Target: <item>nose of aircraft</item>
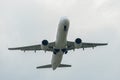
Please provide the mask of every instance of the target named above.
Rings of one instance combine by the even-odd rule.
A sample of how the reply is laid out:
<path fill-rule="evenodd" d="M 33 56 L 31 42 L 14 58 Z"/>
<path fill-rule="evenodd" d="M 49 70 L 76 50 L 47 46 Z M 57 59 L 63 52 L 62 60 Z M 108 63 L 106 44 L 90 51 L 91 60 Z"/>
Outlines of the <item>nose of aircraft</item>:
<path fill-rule="evenodd" d="M 69 24 L 69 19 L 66 17 L 61 17 L 61 21 L 60 19 L 61 23 L 65 24 Z"/>

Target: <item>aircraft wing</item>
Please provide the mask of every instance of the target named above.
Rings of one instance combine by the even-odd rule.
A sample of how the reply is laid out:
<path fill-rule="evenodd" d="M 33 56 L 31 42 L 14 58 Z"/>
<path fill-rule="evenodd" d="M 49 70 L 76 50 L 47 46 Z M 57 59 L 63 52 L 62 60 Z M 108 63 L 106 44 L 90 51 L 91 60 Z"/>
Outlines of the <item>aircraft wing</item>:
<path fill-rule="evenodd" d="M 105 43 L 91 43 L 84 42 L 80 43 L 83 44 L 78 47 L 80 48 L 84 48 L 82 49 L 87 48 L 93 48 L 99 46 L 104 46 L 109 44 Z M 72 50 L 76 49 L 74 45 L 74 42 L 70 41 L 67 41 L 68 50 Z"/>
<path fill-rule="evenodd" d="M 33 51 L 31 50 L 35 51 L 38 50 L 42 50 L 41 47 L 41 45 L 30 45 L 32 46 L 26 46 L 20 47 L 10 48 L 7 49 L 11 50 L 15 50 L 28 51 Z M 53 51 L 53 47 L 55 44 L 55 42 L 52 42 L 48 44 L 48 49 L 45 51 Z"/>
<path fill-rule="evenodd" d="M 43 50 L 41 49 L 41 45 L 31 45 L 31 46 L 23 46 L 23 47 L 8 48 L 9 50 L 21 50 L 21 51 L 37 51 L 37 50 Z M 107 43 L 86 43 L 86 42 L 82 42 L 82 45 L 79 48 L 83 48 L 84 49 L 84 48 L 93 48 L 97 46 L 104 46 L 104 45 L 107 45 Z M 68 46 L 67 50 L 73 50 L 76 49 L 74 45 L 74 42 L 71 41 L 67 41 L 67 46 Z M 52 42 L 48 44 L 48 49 L 46 51 L 53 51 L 53 48 L 55 46 L 55 42 Z M 79 49 L 77 48 L 77 49 Z"/>

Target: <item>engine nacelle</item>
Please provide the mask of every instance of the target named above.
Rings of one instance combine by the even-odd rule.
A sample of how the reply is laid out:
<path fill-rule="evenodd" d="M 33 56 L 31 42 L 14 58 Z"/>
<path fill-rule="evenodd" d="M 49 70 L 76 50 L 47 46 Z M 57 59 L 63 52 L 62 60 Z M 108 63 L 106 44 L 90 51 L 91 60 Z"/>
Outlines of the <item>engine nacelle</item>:
<path fill-rule="evenodd" d="M 78 39 L 75 39 L 75 43 L 74 44 L 75 48 L 80 48 L 82 45 L 82 40 L 80 38 L 76 38 Z"/>
<path fill-rule="evenodd" d="M 50 43 L 46 40 L 43 40 L 42 42 L 41 49 L 46 51 L 48 49 L 48 45 Z"/>

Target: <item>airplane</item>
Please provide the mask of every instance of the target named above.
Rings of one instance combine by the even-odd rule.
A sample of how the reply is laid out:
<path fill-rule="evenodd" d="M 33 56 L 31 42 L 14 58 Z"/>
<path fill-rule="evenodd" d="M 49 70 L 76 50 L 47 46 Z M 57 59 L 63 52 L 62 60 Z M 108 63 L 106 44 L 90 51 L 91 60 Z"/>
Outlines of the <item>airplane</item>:
<path fill-rule="evenodd" d="M 57 32 L 56 39 L 54 42 L 50 42 L 49 44 L 48 40 L 44 39 L 46 40 L 42 40 L 41 44 L 28 46 L 18 47 L 12 48 L 8 48 L 8 50 L 20 50 L 25 52 L 26 51 L 34 51 L 36 52 L 38 50 L 49 51 L 53 52 L 51 62 L 51 64 L 40 66 L 36 67 L 37 69 L 46 68 L 52 68 L 54 71 L 55 69 L 61 67 L 59 68 L 67 67 L 71 67 L 71 65 L 65 64 L 61 64 L 62 58 L 63 58 L 63 54 L 67 54 L 69 50 L 81 49 L 81 47 L 84 51 L 84 48 L 93 48 L 97 46 L 101 46 L 108 45 L 108 43 L 91 43 L 83 42 L 81 38 L 76 38 L 75 41 L 67 41 L 67 36 L 69 28 L 70 23 L 68 18 L 66 17 L 62 17 L 60 20 L 59 25 L 58 23 L 58 28 Z"/>

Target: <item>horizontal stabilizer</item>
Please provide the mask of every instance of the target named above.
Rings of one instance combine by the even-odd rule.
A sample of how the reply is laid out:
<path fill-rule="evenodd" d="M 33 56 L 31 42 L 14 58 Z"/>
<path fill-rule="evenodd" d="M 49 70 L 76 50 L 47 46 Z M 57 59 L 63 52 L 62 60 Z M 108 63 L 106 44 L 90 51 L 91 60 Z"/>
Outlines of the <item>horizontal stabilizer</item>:
<path fill-rule="evenodd" d="M 65 64 L 61 64 L 57 67 L 71 67 L 71 65 Z"/>
<path fill-rule="evenodd" d="M 51 68 L 53 66 L 50 64 L 46 65 L 36 67 L 37 69 L 42 68 Z"/>
<path fill-rule="evenodd" d="M 52 65 L 50 64 L 46 65 L 36 67 L 37 69 L 42 68 L 52 68 Z M 57 67 L 71 67 L 71 65 L 65 64 L 61 64 Z"/>

